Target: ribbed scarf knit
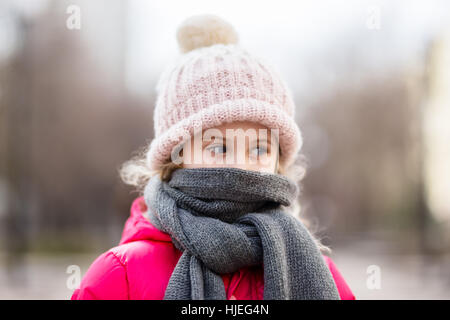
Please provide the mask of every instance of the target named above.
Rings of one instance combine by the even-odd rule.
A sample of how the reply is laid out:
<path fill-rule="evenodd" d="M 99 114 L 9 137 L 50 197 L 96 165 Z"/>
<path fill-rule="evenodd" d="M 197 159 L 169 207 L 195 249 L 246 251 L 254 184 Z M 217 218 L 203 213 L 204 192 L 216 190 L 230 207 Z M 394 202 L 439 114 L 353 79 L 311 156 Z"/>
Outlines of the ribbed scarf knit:
<path fill-rule="evenodd" d="M 164 299 L 177 300 L 227 300 L 224 284 L 220 274 L 233 273 L 243 267 L 262 265 L 264 272 L 264 300 L 340 299 L 332 276 L 316 244 L 311 235 L 299 219 L 286 212 L 283 206 L 288 206 L 296 199 L 298 192 L 297 185 L 285 176 L 233 168 L 182 168 L 174 171 L 169 182 L 162 181 L 158 175 L 152 177 L 145 188 L 144 197 L 148 208 L 147 217 L 154 226 L 170 235 L 173 243 L 182 253 L 174 269 L 165 292 Z"/>

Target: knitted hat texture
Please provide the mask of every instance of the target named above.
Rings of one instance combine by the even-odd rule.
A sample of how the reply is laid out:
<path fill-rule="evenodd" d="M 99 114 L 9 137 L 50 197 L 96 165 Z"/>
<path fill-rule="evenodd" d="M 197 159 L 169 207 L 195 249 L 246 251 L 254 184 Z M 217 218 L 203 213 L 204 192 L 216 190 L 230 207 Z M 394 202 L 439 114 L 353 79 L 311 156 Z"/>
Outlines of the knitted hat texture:
<path fill-rule="evenodd" d="M 151 169 L 156 170 L 171 159 L 171 153 L 195 132 L 195 128 L 209 129 L 228 122 L 247 121 L 259 123 L 270 129 L 278 129 L 281 153 L 280 164 L 285 165 L 291 164 L 302 147 L 302 136 L 299 128 L 295 121 L 295 107 L 291 92 L 277 70 L 261 58 L 250 55 L 239 43 L 238 35 L 232 26 L 216 15 L 196 15 L 187 19 L 179 26 L 176 34 L 181 54 L 162 74 L 156 86 L 157 96 L 154 114 L 154 136 L 147 154 L 147 163 Z"/>

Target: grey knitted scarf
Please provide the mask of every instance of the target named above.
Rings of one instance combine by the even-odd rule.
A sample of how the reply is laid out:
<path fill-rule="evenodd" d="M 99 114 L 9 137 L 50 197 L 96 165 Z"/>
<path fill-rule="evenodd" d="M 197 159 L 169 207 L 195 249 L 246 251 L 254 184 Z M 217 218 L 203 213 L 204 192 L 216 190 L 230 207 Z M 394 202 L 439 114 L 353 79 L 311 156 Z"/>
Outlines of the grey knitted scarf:
<path fill-rule="evenodd" d="M 178 300 L 215 300 L 226 299 L 226 293 L 221 274 L 230 273 L 246 266 L 262 265 L 264 272 L 264 300 L 301 299 L 340 299 L 331 274 L 318 248 L 310 234 L 300 221 L 284 211 L 281 205 L 288 206 L 298 196 L 298 188 L 292 181 L 281 175 L 263 173 L 234 168 L 182 168 L 174 171 L 169 182 L 162 182 L 158 175 L 153 176 L 145 188 L 144 197 L 148 208 L 147 217 L 154 226 L 170 235 L 174 245 L 183 252 L 171 276 L 163 299 Z"/>

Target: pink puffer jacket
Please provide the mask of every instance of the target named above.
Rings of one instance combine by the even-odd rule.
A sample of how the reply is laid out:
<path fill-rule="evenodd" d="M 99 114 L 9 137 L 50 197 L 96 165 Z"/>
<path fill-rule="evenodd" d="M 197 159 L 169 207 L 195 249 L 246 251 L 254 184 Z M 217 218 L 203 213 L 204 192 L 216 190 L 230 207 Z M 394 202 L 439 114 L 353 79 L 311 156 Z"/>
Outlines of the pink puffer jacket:
<path fill-rule="evenodd" d="M 172 272 L 178 260 L 182 253 L 174 247 L 168 234 L 157 229 L 141 214 L 147 210 L 143 197 L 138 197 L 132 202 L 131 214 L 125 225 L 120 244 L 99 256 L 90 267 L 84 277 L 79 288 L 75 290 L 71 298 L 72 300 L 95 299 L 109 300 L 114 299 L 128 299 L 139 300 L 144 299 L 163 300 L 165 290 Z M 245 300 L 262 300 L 264 286 L 263 271 L 262 267 L 245 267 L 233 273 L 222 275 L 228 299 Z M 334 264 L 329 257 L 323 256 L 333 276 L 341 298 L 346 300 L 355 299 L 353 294 Z"/>

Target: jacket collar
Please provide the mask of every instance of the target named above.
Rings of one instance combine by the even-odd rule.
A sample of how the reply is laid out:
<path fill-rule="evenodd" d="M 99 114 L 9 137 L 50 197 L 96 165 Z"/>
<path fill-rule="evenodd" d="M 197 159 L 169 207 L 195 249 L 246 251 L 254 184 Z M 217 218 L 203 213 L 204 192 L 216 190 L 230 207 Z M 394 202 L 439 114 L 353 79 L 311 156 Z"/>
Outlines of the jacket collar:
<path fill-rule="evenodd" d="M 130 216 L 125 223 L 121 239 L 119 245 L 135 241 L 142 240 L 151 240 L 171 242 L 171 238 L 170 235 L 158 229 L 152 225 L 148 219 L 144 217 L 143 213 L 146 212 L 147 208 L 143 195 L 133 200 L 130 211 Z"/>

